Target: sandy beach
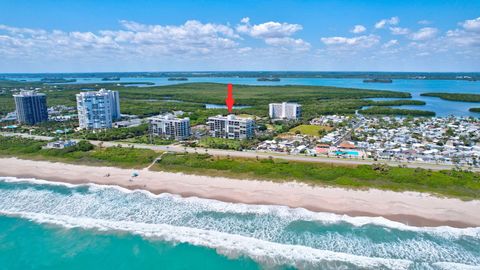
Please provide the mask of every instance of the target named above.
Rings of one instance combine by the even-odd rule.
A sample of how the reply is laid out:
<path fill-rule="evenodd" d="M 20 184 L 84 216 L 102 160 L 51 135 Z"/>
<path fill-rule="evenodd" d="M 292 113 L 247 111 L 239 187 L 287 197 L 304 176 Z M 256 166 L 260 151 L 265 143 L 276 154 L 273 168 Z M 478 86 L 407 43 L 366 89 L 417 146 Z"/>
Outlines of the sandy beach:
<path fill-rule="evenodd" d="M 180 195 L 186 197 L 193 196 L 231 202 L 253 204 L 285 205 L 291 207 L 300 207 L 319 212 L 329 212 L 354 216 L 380 216 L 409 225 L 420 226 L 437 226 L 446 225 L 454 227 L 475 227 L 480 226 L 480 200 L 466 201 L 449 198 L 443 198 L 415 192 L 397 192 L 372 189 L 368 190 L 351 190 L 339 188 L 311 186 L 295 182 L 277 183 L 266 181 L 238 180 L 219 177 L 211 177 L 174 173 L 150 171 L 146 169 L 138 170 L 139 176 L 130 181 L 131 175 L 134 170 L 109 167 L 98 167 L 16 159 L 17 158 L 0 158 L 0 176 L 7 176 L 23 178 L 33 178 L 78 184 L 83 183 L 92 183 L 108 185 L 116 185 L 131 189 L 144 189 L 156 194 L 167 192 Z"/>

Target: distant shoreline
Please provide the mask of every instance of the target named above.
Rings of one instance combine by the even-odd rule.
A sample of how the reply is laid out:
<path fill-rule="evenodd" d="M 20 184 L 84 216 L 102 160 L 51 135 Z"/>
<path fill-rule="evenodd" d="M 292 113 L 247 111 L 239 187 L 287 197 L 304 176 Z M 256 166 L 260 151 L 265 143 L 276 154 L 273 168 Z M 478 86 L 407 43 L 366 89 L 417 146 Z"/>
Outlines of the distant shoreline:
<path fill-rule="evenodd" d="M 215 77 L 236 78 L 234 77 L 245 78 L 274 77 L 283 78 L 348 78 L 365 79 L 373 77 L 381 79 L 387 78 L 392 79 L 430 80 L 459 80 L 474 81 L 480 79 L 480 72 L 405 72 L 383 71 L 359 71 L 355 72 L 349 71 L 267 71 L 176 71 L 154 72 L 144 72 L 140 71 L 132 72 L 90 72 L 86 73 L 82 72 L 74 73 L 65 72 L 55 73 L 0 73 L 0 78 L 11 77 L 76 77 L 94 78 L 115 77 L 147 78 L 158 77 Z"/>
<path fill-rule="evenodd" d="M 397 192 L 372 189 L 368 190 L 353 190 L 329 187 L 315 187 L 295 182 L 277 183 L 266 181 L 238 180 L 219 177 L 212 177 L 163 172 L 154 172 L 146 169 L 136 170 L 140 175 L 130 182 L 132 169 L 123 169 L 112 167 L 97 167 L 40 161 L 23 160 L 15 158 L 0 158 L 2 165 L 0 169 L 0 175 L 5 177 L 32 178 L 76 184 L 90 183 L 119 186 L 133 190 L 142 189 L 157 194 L 166 192 L 187 197 L 192 196 L 229 202 L 252 204 L 285 205 L 294 208 L 299 207 L 318 212 L 329 212 L 354 216 L 381 216 L 391 220 L 414 226 L 448 226 L 461 228 L 465 227 L 480 226 L 480 204 L 479 200 L 466 201 L 450 198 L 442 198 L 423 193 L 413 192 Z"/>

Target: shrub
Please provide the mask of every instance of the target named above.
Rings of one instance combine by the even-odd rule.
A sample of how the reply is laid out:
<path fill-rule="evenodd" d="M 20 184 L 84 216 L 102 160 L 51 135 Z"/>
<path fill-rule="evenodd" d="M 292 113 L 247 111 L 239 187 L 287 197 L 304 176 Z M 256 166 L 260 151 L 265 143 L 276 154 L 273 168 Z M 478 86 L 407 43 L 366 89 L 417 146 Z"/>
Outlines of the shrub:
<path fill-rule="evenodd" d="M 91 142 L 84 140 L 82 140 L 78 142 L 76 146 L 76 149 L 83 152 L 87 152 L 90 151 L 94 149 L 94 145 L 90 143 Z"/>

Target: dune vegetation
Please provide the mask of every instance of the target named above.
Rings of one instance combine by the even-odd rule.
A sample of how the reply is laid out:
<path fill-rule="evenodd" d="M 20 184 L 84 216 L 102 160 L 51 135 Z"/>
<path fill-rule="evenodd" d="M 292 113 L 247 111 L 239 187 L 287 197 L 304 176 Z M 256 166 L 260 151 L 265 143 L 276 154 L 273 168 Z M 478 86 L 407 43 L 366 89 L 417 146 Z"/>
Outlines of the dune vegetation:
<path fill-rule="evenodd" d="M 186 173 L 211 176 L 220 176 L 241 179 L 251 179 L 275 181 L 297 181 L 315 185 L 338 186 L 352 188 L 374 188 L 399 191 L 416 191 L 466 199 L 480 199 L 480 173 L 456 170 L 441 171 L 396 167 L 391 167 L 383 164 L 339 166 L 328 163 L 319 163 L 292 161 L 271 158 L 266 159 L 239 158 L 211 156 L 207 152 L 200 154 L 163 154 L 161 159 L 152 168 L 153 170 Z M 144 168 L 154 161 L 161 154 L 152 150 L 123 147 L 95 147 L 87 141 L 80 141 L 77 145 L 63 149 L 43 149 L 47 142 L 15 137 L 6 137 L 0 136 L 0 157 L 14 157 L 33 160 L 42 160 L 94 166 L 112 166 L 124 168 Z"/>
<path fill-rule="evenodd" d="M 220 176 L 241 179 L 251 179 L 277 181 L 297 181 L 317 185 L 323 185 L 353 188 L 373 188 L 398 191 L 410 191 L 427 192 L 439 195 L 469 199 L 480 199 L 480 174 L 478 173 L 457 170 L 435 171 L 417 168 L 390 167 L 384 164 L 339 166 L 328 163 L 319 163 L 291 161 L 280 159 L 257 159 L 225 157 L 217 157 L 206 154 L 168 154 L 163 156 L 161 160 L 152 168 L 156 170 L 176 172 L 213 176 Z"/>
<path fill-rule="evenodd" d="M 117 146 L 105 148 L 95 147 L 87 141 L 80 141 L 77 145 L 60 149 L 43 149 L 47 142 L 15 137 L 6 137 L 0 136 L 0 156 L 8 157 L 12 156 L 20 158 L 38 160 L 44 160 L 68 163 L 103 166 L 113 166 L 125 168 L 141 168 L 146 166 L 152 162 L 159 154 L 152 150 L 144 149 L 125 148 Z"/>

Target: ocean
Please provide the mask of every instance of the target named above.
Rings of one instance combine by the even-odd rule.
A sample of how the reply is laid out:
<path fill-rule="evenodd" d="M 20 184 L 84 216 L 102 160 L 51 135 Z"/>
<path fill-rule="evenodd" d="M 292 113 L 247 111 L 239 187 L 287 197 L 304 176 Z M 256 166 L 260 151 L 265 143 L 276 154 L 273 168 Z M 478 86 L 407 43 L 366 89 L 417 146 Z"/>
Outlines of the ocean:
<path fill-rule="evenodd" d="M 411 93 L 412 99 L 425 101 L 427 105 L 421 106 L 401 106 L 401 108 L 408 109 L 413 109 L 434 111 L 437 116 L 444 117 L 450 115 L 480 117 L 480 113 L 469 112 L 469 108 L 476 107 L 480 107 L 480 103 L 470 102 L 460 102 L 448 101 L 433 97 L 422 97 L 421 93 L 432 92 L 463 93 L 480 94 L 480 81 L 454 80 L 425 80 L 403 79 L 394 79 L 392 83 L 364 83 L 363 79 L 351 78 L 282 78 L 280 82 L 262 81 L 258 82 L 256 78 L 224 77 L 190 77 L 188 81 L 169 81 L 167 77 L 151 77 L 147 78 L 125 77 L 120 77 L 120 81 L 102 81 L 101 78 L 85 78 L 73 77 L 65 79 L 77 79 L 77 82 L 67 84 L 111 83 L 140 82 L 150 82 L 157 86 L 184 83 L 204 82 L 223 83 L 254 85 L 303 85 L 326 86 L 367 89 L 400 91 Z M 6 79 L 33 81 L 39 81 L 42 77 L 9 77 Z M 139 87 L 149 87 L 149 85 L 138 84 Z"/>
<path fill-rule="evenodd" d="M 186 198 L 166 193 L 157 195 L 144 191 L 132 191 L 119 187 L 90 184 L 82 185 L 49 182 L 40 180 L 0 177 L 0 269 L 480 269 L 480 228 L 422 227 L 409 226 L 379 217 L 352 217 L 327 213 L 318 213 L 298 208 L 294 209 L 283 206 L 253 205 L 229 203 L 192 197 Z"/>

